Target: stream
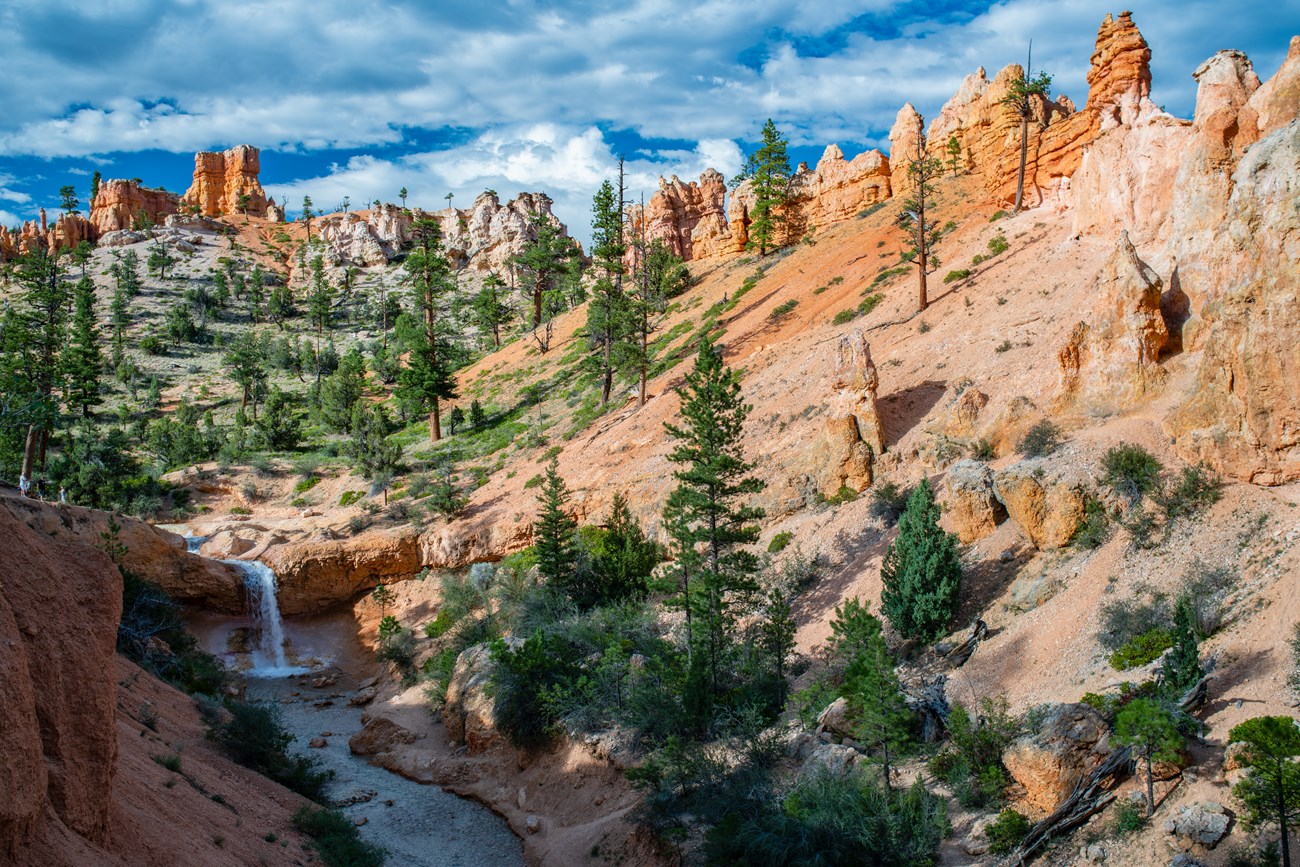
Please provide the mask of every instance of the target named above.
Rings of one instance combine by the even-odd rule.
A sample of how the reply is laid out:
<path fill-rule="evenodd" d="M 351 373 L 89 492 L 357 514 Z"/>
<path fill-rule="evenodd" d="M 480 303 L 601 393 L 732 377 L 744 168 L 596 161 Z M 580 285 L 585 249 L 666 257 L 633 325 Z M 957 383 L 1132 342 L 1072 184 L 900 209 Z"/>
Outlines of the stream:
<path fill-rule="evenodd" d="M 343 613 L 286 621 L 281 618 L 275 596 L 275 577 L 262 562 L 228 561 L 244 572 L 249 594 L 250 617 L 232 618 L 200 612 L 186 618 L 203 647 L 246 676 L 248 699 L 278 703 L 284 726 L 296 737 L 293 749 L 319 759 L 322 769 L 334 772 L 326 797 L 359 826 L 361 837 L 387 850 L 389 867 L 510 867 L 524 864 L 521 841 L 511 832 L 504 820 L 484 807 L 434 786 L 417 783 L 375 766 L 351 753 L 347 741 L 362 728 L 362 709 L 348 704 L 348 696 L 379 669 L 372 656 L 356 639 L 353 618 Z M 308 743 L 323 736 L 325 747 L 311 748 Z M 190 549 L 195 552 L 203 539 L 190 538 Z"/>

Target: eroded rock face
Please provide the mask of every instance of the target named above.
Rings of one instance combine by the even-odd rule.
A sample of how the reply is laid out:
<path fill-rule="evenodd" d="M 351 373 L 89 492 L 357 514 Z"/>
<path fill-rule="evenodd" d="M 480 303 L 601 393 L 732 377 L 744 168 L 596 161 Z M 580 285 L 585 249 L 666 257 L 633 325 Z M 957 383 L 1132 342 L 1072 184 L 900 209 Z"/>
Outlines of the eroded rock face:
<path fill-rule="evenodd" d="M 954 465 L 948 472 L 947 481 L 948 498 L 946 516 L 961 543 L 968 544 L 991 535 L 1007 516 L 1007 510 L 997 498 L 994 488 L 994 475 L 992 469 L 983 463 L 971 460 L 963 460 Z"/>
<path fill-rule="evenodd" d="M 891 193 L 890 162 L 879 150 L 869 150 L 859 154 L 852 161 L 846 160 L 838 145 L 832 144 L 825 149 L 815 169 L 799 172 L 792 180 L 788 207 L 801 227 L 807 232 L 855 217 L 863 209 L 888 199 Z"/>
<path fill-rule="evenodd" d="M 906 195 L 913 185 L 908 173 L 909 161 L 915 159 L 922 154 L 926 144 L 922 117 L 909 101 L 900 109 L 889 135 L 890 147 L 890 187 L 894 195 Z"/>
<path fill-rule="evenodd" d="M 352 599 L 359 593 L 396 578 L 409 577 L 419 572 L 418 538 L 414 528 L 403 527 L 369 532 L 347 540 L 298 541 L 271 545 L 257 557 L 275 571 L 279 587 L 278 599 L 281 612 L 286 616 L 321 611 L 336 603 Z"/>
<path fill-rule="evenodd" d="M 467 744 L 469 755 L 475 755 L 490 749 L 502 738 L 496 727 L 494 717 L 495 703 L 488 690 L 494 665 L 491 659 L 489 644 L 484 643 L 466 649 L 459 654 L 449 685 L 443 711 L 443 719 L 449 738 L 456 742 Z M 506 642 L 513 650 L 523 644 L 522 639 L 507 638 Z"/>
<path fill-rule="evenodd" d="M 1187 261 L 1188 285 L 1194 308 L 1198 297 L 1204 298 L 1198 344 L 1204 347 L 1193 390 L 1167 422 L 1179 452 L 1190 462 L 1203 462 L 1232 477 L 1259 484 L 1282 484 L 1300 479 L 1300 322 L 1294 314 L 1300 304 L 1300 280 L 1286 263 L 1300 262 L 1300 216 L 1293 205 L 1300 195 L 1300 122 L 1295 121 L 1252 146 L 1235 171 L 1227 216 L 1212 245 L 1195 261 Z"/>
<path fill-rule="evenodd" d="M 1050 707 L 1036 731 L 1025 734 L 1013 742 L 1003 755 L 1003 761 L 1014 780 L 1025 788 L 1024 804 L 1037 813 L 1048 814 L 1057 808 L 1071 792 L 1078 781 L 1104 761 L 1111 751 L 1108 725 L 1098 712 L 1084 704 L 1058 704 Z"/>
<path fill-rule="evenodd" d="M 1097 276 L 1095 286 L 1097 299 L 1091 319 L 1077 325 L 1058 354 L 1061 379 L 1060 402 L 1064 405 L 1082 404 L 1111 408 L 1128 406 L 1151 395 L 1165 381 L 1165 372 L 1159 365 L 1160 356 L 1170 340 L 1162 309 L 1163 280 L 1138 256 L 1126 233 L 1121 233 L 1117 248 Z"/>
<path fill-rule="evenodd" d="M 205 216 L 244 214 L 261 217 L 267 214 L 267 198 L 259 180 L 260 168 L 260 151 L 256 148 L 246 144 L 236 146 L 224 152 L 200 152 L 195 154 L 195 166 L 192 183 L 181 201 Z"/>
<path fill-rule="evenodd" d="M 245 609 L 245 595 L 240 574 L 231 566 L 188 553 L 183 537 L 144 522 L 92 509 L 69 505 L 47 506 L 37 501 L 15 497 L 0 497 L 0 512 L 6 512 L 38 532 L 56 539 L 68 539 L 97 550 L 103 547 L 105 536 L 110 532 L 109 521 L 114 516 L 118 526 L 117 541 L 124 549 L 120 556 L 122 566 L 144 579 L 160 586 L 175 600 L 224 613 L 241 614 Z"/>
<path fill-rule="evenodd" d="M 845 486 L 860 492 L 871 484 L 873 462 L 885 449 L 883 429 L 877 406 L 878 375 L 865 334 L 858 328 L 841 337 L 835 349 L 835 376 L 832 403 L 820 443 L 818 459 L 822 466 L 820 488 L 825 496 L 832 496 Z"/>
<path fill-rule="evenodd" d="M 994 476 L 994 493 L 1011 518 L 1037 548 L 1050 550 L 1064 547 L 1072 538 L 1083 518 L 1088 494 L 1088 474 L 1081 469 L 1062 465 L 1041 458 L 1026 460 L 996 472 Z"/>
<path fill-rule="evenodd" d="M 629 210 L 631 230 L 635 237 L 644 229 L 647 240 L 660 240 L 676 255 L 687 261 L 730 252 L 733 247 L 725 209 L 726 182 L 721 173 L 708 168 L 697 182 L 684 183 L 675 175 L 669 180 L 660 179 L 658 189 L 642 209 L 641 204 L 633 205 Z"/>
<path fill-rule="evenodd" d="M 96 237 L 110 232 L 131 230 L 138 217 L 143 215 L 155 224 L 161 224 L 168 215 L 177 213 L 180 197 L 167 191 L 144 188 L 134 180 L 110 179 L 102 182 L 91 206 L 90 221 L 94 228 Z"/>
<path fill-rule="evenodd" d="M 70 534 L 52 538 L 34 529 L 8 509 L 0 509 L 0 532 L 6 540 L 6 571 L 0 578 L 0 747 L 5 758 L 0 764 L 0 859 L 8 863 L 39 863 L 40 853 L 32 849 L 39 837 L 79 836 L 93 846 L 105 843 L 109 833 L 112 780 L 117 753 L 115 640 L 121 612 L 121 576 L 108 556 Z"/>

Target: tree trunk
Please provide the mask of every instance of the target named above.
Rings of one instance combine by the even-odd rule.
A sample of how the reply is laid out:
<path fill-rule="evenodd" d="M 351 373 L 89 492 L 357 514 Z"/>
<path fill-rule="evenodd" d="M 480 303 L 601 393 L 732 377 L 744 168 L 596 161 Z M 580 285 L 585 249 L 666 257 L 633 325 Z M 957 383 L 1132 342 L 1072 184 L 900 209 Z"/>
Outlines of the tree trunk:
<path fill-rule="evenodd" d="M 35 425 L 30 425 L 26 439 L 21 472 L 29 481 L 32 479 L 40 433 L 39 428 Z"/>
<path fill-rule="evenodd" d="M 539 282 L 533 293 L 533 327 L 534 331 L 541 324 L 542 312 L 542 297 L 543 291 Z"/>
<path fill-rule="evenodd" d="M 611 350 L 612 336 L 607 328 L 606 340 L 604 341 L 603 356 L 603 361 L 604 373 L 602 387 L 602 405 L 607 404 L 609 400 L 612 388 L 612 381 Z"/>
<path fill-rule="evenodd" d="M 1027 138 L 1029 126 L 1029 115 L 1027 110 L 1022 112 L 1022 132 L 1021 149 L 1016 196 L 1014 205 L 1013 213 L 1017 213 L 1021 210 L 1027 159 Z"/>
<path fill-rule="evenodd" d="M 435 443 L 441 439 L 440 418 L 440 407 L 436 397 L 433 402 L 431 411 L 429 415 L 430 437 L 430 442 Z"/>
<path fill-rule="evenodd" d="M 1147 818 L 1150 818 L 1154 812 L 1154 792 L 1153 769 L 1153 763 L 1151 755 L 1149 751 L 1145 759 L 1147 780 L 1146 782 L 1147 794 Z"/>
<path fill-rule="evenodd" d="M 1278 806 L 1279 811 L 1280 845 L 1283 867 L 1291 867 L 1291 863 L 1289 847 L 1289 837 L 1287 821 L 1287 811 L 1283 788 L 1280 783 L 1281 777 L 1279 777 Z"/>

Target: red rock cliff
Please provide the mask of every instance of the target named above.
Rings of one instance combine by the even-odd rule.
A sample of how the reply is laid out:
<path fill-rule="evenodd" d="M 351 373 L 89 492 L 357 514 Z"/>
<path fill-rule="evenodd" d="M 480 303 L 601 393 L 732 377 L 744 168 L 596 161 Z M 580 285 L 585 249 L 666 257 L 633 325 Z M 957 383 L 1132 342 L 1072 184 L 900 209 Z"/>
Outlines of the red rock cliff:
<path fill-rule="evenodd" d="M 259 180 L 260 166 L 260 151 L 249 145 L 239 145 L 224 152 L 200 152 L 195 155 L 195 169 L 191 186 L 182 199 L 183 204 L 197 209 L 203 216 L 217 216 L 225 214 L 244 214 L 262 217 L 267 213 L 267 198 Z M 247 203 L 241 204 L 240 198 L 248 195 Z"/>

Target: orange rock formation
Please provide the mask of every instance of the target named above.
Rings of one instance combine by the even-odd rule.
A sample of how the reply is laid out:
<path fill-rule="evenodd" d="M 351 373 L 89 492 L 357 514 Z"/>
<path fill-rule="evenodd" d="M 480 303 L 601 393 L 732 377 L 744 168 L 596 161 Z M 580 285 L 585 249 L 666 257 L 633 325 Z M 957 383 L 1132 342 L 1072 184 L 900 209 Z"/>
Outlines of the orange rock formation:
<path fill-rule="evenodd" d="M 195 155 L 195 169 L 191 186 L 182 199 L 182 203 L 196 209 L 203 216 L 216 216 L 224 214 L 244 214 L 261 217 L 266 215 L 268 202 L 258 177 L 260 170 L 260 151 L 249 145 L 239 145 L 224 152 L 200 152 Z M 247 203 L 241 203 L 241 196 L 248 196 Z"/>

